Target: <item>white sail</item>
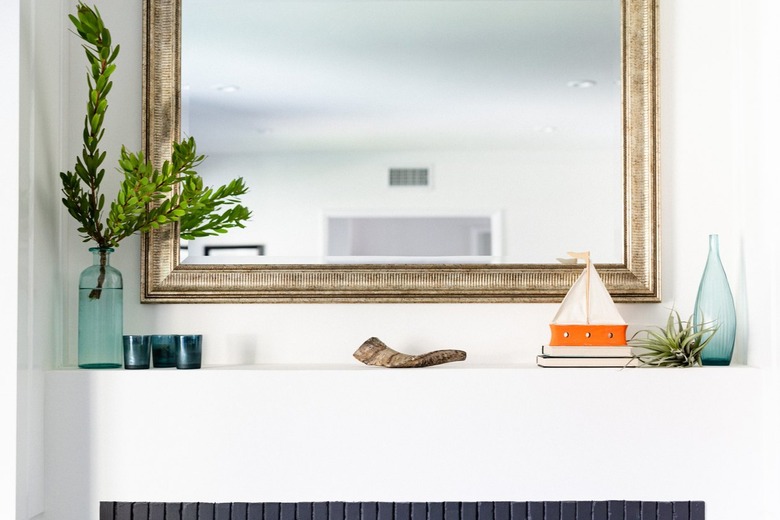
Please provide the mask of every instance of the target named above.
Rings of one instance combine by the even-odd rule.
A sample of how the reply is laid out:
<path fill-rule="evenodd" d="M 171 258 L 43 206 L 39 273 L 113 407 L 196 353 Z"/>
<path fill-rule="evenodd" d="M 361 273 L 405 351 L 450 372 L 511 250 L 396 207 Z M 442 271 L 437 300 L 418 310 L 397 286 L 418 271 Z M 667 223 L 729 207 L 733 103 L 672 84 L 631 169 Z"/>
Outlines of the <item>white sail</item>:
<path fill-rule="evenodd" d="M 554 324 L 593 324 L 597 325 L 626 324 L 624 321 L 594 266 L 590 262 L 569 290 L 552 322 Z"/>

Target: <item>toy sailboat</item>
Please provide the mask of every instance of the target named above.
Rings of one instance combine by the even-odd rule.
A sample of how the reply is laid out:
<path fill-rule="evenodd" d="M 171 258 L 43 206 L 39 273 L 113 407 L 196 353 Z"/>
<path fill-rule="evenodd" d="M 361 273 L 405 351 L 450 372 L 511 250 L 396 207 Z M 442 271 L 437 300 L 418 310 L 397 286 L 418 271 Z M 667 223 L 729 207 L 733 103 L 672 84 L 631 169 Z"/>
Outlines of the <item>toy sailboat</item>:
<path fill-rule="evenodd" d="M 586 268 L 569 290 L 550 325 L 551 331 L 550 346 L 627 346 L 626 334 L 627 326 L 595 268 L 590 261 L 590 252 L 568 253 L 572 258 L 586 260 Z"/>

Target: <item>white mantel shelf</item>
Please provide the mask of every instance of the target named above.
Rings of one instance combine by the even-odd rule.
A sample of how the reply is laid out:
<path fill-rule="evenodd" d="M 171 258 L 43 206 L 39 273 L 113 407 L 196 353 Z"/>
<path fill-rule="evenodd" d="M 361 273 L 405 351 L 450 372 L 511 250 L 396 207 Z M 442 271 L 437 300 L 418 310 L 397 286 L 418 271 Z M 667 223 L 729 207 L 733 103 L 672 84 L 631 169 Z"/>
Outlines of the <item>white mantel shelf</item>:
<path fill-rule="evenodd" d="M 98 501 L 243 501 L 634 500 L 706 500 L 708 520 L 761 517 L 736 508 L 731 499 L 735 475 L 753 501 L 747 507 L 760 507 L 765 461 L 761 400 L 764 369 L 741 366 L 682 369 L 631 368 L 627 369 L 545 369 L 530 365 L 477 366 L 464 363 L 417 369 L 388 369 L 358 365 L 256 365 L 199 369 L 99 370 L 60 369 L 46 372 L 47 489 L 53 490 L 50 509 L 59 520 L 82 520 Z"/>
<path fill-rule="evenodd" d="M 174 368 L 156 368 L 135 370 L 115 369 L 98 369 L 94 370 L 80 369 L 76 367 L 66 367 L 52 370 L 48 372 L 74 372 L 100 374 L 115 374 L 119 372 L 131 374 L 185 372 L 254 371 L 357 371 L 384 372 L 404 372 L 427 373 L 452 370 L 461 371 L 516 371 L 537 370 L 547 372 L 582 372 L 593 372 L 598 373 L 620 371 L 661 373 L 666 372 L 684 373 L 690 375 L 696 372 L 731 372 L 760 371 L 760 368 L 745 365 L 690 367 L 692 368 L 673 368 L 633 367 L 624 369 L 618 368 L 542 368 L 533 363 L 477 364 L 471 363 L 455 362 L 436 366 L 412 369 L 390 369 L 382 367 L 369 366 L 358 363 L 340 364 L 313 363 L 309 364 L 300 363 L 296 364 L 251 364 L 229 365 L 204 365 L 201 369 L 193 370 L 178 370 Z"/>

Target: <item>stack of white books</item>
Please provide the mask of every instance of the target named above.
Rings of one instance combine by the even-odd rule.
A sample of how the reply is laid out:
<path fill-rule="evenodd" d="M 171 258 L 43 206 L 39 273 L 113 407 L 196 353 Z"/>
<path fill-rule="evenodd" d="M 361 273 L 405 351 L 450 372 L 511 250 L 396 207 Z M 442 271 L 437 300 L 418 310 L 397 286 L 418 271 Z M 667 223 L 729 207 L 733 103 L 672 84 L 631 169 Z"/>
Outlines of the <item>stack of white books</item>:
<path fill-rule="evenodd" d="M 639 366 L 639 359 L 635 357 L 630 346 L 555 346 L 543 345 L 541 354 L 537 356 L 537 365 L 544 367 L 634 367 Z"/>

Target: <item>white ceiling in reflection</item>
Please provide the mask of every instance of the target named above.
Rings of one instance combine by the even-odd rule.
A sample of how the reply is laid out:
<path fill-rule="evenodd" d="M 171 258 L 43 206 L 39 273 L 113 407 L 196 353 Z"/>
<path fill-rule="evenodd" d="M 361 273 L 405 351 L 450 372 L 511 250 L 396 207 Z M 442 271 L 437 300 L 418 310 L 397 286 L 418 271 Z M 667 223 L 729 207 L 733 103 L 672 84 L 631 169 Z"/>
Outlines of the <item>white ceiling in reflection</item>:
<path fill-rule="evenodd" d="M 620 146 L 620 0 L 276 0 L 183 0 L 182 82 L 183 86 L 183 132 L 196 138 L 205 154 L 365 150 L 574 148 Z M 582 79 L 596 82 L 591 88 L 570 87 L 568 83 Z"/>

